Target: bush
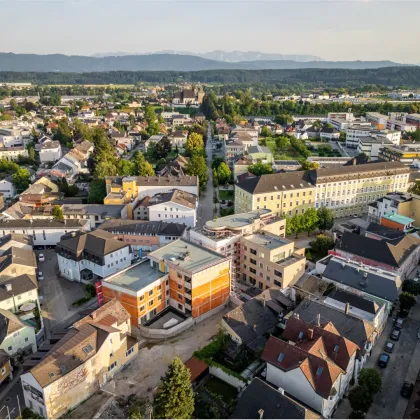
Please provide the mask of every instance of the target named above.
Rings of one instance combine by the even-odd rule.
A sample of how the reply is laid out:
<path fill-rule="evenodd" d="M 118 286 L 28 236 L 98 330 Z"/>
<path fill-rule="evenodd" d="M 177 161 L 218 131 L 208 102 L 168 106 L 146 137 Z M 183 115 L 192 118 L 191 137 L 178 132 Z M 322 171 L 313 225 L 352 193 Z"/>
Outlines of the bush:
<path fill-rule="evenodd" d="M 420 281 L 408 280 L 404 280 L 402 284 L 402 291 L 414 295 L 419 295 L 420 293 Z"/>

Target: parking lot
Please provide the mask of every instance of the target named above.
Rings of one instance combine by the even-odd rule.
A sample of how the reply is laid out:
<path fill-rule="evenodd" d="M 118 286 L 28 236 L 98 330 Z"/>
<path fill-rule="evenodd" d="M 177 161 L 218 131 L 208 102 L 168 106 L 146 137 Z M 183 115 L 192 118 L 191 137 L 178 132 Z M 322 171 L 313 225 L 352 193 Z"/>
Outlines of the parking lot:
<path fill-rule="evenodd" d="M 408 318 L 407 318 L 401 331 L 401 335 L 398 341 L 394 341 L 390 340 L 390 334 L 394 328 L 393 325 L 395 317 L 390 317 L 386 327 L 374 348 L 371 356 L 364 367 L 377 369 L 380 373 L 382 378 L 382 391 L 375 396 L 373 405 L 365 418 L 402 418 L 408 403 L 408 399 L 400 396 L 400 390 L 405 380 L 414 383 L 418 372 L 420 368 L 420 341 L 417 337 L 420 327 L 420 303 L 417 303 L 411 310 Z M 386 341 L 389 341 L 395 344 L 393 351 L 390 355 L 390 360 L 387 367 L 382 369 L 377 366 L 378 359 L 384 348 Z"/>

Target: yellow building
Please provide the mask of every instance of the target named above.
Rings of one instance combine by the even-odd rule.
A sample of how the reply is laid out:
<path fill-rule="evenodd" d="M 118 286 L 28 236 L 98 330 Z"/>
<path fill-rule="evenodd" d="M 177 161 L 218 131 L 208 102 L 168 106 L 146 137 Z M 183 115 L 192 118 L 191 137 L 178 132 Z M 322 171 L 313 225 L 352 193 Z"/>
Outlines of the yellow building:
<path fill-rule="evenodd" d="M 247 179 L 235 185 L 235 212 L 245 212 L 262 208 L 267 208 L 284 216 L 292 216 L 303 212 L 308 208 L 312 207 L 319 208 L 323 206 L 332 209 L 337 217 L 356 215 L 367 213 L 369 203 L 389 192 L 396 191 L 406 192 L 410 169 L 400 162 L 378 162 L 360 165 L 338 166 L 308 171 L 301 171 L 268 175 Z"/>
<path fill-rule="evenodd" d="M 417 142 L 412 144 L 406 144 L 398 146 L 394 145 L 387 145 L 380 149 L 378 157 L 381 159 L 388 161 L 398 161 L 407 165 L 412 165 L 414 161 L 420 159 L 420 146 Z"/>

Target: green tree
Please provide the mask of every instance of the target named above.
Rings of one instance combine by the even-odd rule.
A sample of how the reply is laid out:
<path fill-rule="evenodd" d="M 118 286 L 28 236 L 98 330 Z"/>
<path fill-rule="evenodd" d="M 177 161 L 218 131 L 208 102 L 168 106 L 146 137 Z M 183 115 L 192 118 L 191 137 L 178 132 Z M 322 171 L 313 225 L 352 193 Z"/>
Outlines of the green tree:
<path fill-rule="evenodd" d="M 320 165 L 316 162 L 312 162 L 307 160 L 303 160 L 302 162 L 301 160 L 301 166 L 299 170 L 313 170 L 318 169 Z"/>
<path fill-rule="evenodd" d="M 260 131 L 261 136 L 266 137 L 272 136 L 270 135 L 272 134 L 270 129 L 266 126 L 264 126 L 263 128 L 262 126 L 261 133 Z"/>
<path fill-rule="evenodd" d="M 275 141 L 276 145 L 276 147 L 283 151 L 287 150 L 290 145 L 290 141 L 288 137 L 286 136 L 278 136 L 280 137 L 276 137 Z"/>
<path fill-rule="evenodd" d="M 217 178 L 219 185 L 223 185 L 228 183 L 232 178 L 232 173 L 228 165 L 224 162 L 222 162 L 217 169 Z"/>
<path fill-rule="evenodd" d="M 103 201 L 106 195 L 106 188 L 105 181 L 103 180 L 97 179 L 99 180 L 95 180 L 90 183 L 90 188 L 88 198 L 88 203 L 91 204 L 103 204 Z"/>
<path fill-rule="evenodd" d="M 52 215 L 53 215 L 55 219 L 63 220 L 64 218 L 63 210 L 61 206 L 57 205 L 55 205 L 52 210 Z"/>
<path fill-rule="evenodd" d="M 169 139 L 165 136 L 164 138 L 154 145 L 153 152 L 153 154 L 156 159 L 160 159 L 164 158 L 168 155 L 171 150 L 171 144 Z"/>
<path fill-rule="evenodd" d="M 136 171 L 135 162 L 123 159 L 120 159 L 117 163 L 117 171 L 118 175 L 125 176 L 134 176 Z"/>
<path fill-rule="evenodd" d="M 27 407 L 26 407 L 22 410 L 21 414 L 21 418 L 24 419 L 43 419 L 43 417 L 29 408 Z"/>
<path fill-rule="evenodd" d="M 366 388 L 359 386 L 355 386 L 350 392 L 348 397 L 351 407 L 355 412 L 362 413 L 366 413 L 369 409 L 373 402 L 373 395 L 369 392 L 367 392 Z"/>
<path fill-rule="evenodd" d="M 275 117 L 275 122 L 282 125 L 285 125 L 293 123 L 293 117 L 289 114 L 281 114 Z"/>
<path fill-rule="evenodd" d="M 322 207 L 317 210 L 318 216 L 318 228 L 319 228 L 321 232 L 332 229 L 334 224 L 334 216 L 332 210 L 331 210 L 326 207 Z"/>
<path fill-rule="evenodd" d="M 134 156 L 135 169 L 135 173 L 140 176 L 153 176 L 156 174 L 155 173 L 151 164 L 147 161 L 146 160 L 144 156 L 141 152 L 136 152 Z"/>
<path fill-rule="evenodd" d="M 198 176 L 199 179 L 200 189 L 204 189 L 208 181 L 207 166 L 205 158 L 201 155 L 197 153 L 194 153 L 187 163 L 186 170 L 187 175 L 193 175 Z"/>
<path fill-rule="evenodd" d="M 248 166 L 248 171 L 253 174 L 257 176 L 260 176 L 266 174 L 271 174 L 274 172 L 272 167 L 270 164 L 266 164 L 258 162 L 252 165 Z"/>
<path fill-rule="evenodd" d="M 418 142 L 420 142 L 420 128 L 417 128 L 416 131 L 411 134 L 411 135 L 413 139 L 413 141 Z"/>
<path fill-rule="evenodd" d="M 190 134 L 188 138 L 185 146 L 186 152 L 190 155 L 191 155 L 196 151 L 204 149 L 204 143 L 203 136 L 195 132 Z"/>
<path fill-rule="evenodd" d="M 117 174 L 117 168 L 115 164 L 115 163 L 105 160 L 101 160 L 96 164 L 95 168 L 94 177 L 97 179 L 105 179 L 106 176 L 116 176 Z"/>
<path fill-rule="evenodd" d="M 212 166 L 211 164 L 212 169 L 217 169 L 224 160 L 223 158 L 219 156 L 215 156 L 212 161 Z"/>
<path fill-rule="evenodd" d="M 213 175 L 213 185 L 216 189 L 219 186 L 217 170 L 215 167 L 212 171 Z"/>
<path fill-rule="evenodd" d="M 409 192 L 413 194 L 420 195 L 420 181 L 416 181 L 413 186 L 412 186 L 408 189 L 408 193 Z"/>
<path fill-rule="evenodd" d="M 382 387 L 382 382 L 381 377 L 376 369 L 370 368 L 364 368 L 359 371 L 358 384 L 359 386 L 364 388 L 373 395 L 381 391 Z"/>
<path fill-rule="evenodd" d="M 70 127 L 67 119 L 62 119 L 57 123 L 57 127 L 53 129 L 54 139 L 58 140 L 61 144 L 66 145 L 71 145 L 72 141 L 73 135 L 72 129 Z"/>
<path fill-rule="evenodd" d="M 155 418 L 164 419 L 190 419 L 194 411 L 194 395 L 190 381 L 190 371 L 182 362 L 179 358 L 175 358 L 170 365 L 164 377 L 163 378 L 153 402 L 153 413 Z"/>
<path fill-rule="evenodd" d="M 303 232 L 305 229 L 303 223 L 303 216 L 300 214 L 295 214 L 294 216 L 287 220 L 288 227 L 286 227 L 287 231 L 291 234 L 295 234 L 297 239 L 299 233 Z"/>
<path fill-rule="evenodd" d="M 404 292 L 400 294 L 399 299 L 401 307 L 402 310 L 409 311 L 413 305 L 414 306 L 416 303 L 416 298 L 413 294 L 406 292 Z"/>
<path fill-rule="evenodd" d="M 411 279 L 406 279 L 408 280 L 404 280 L 402 284 L 402 290 L 403 292 L 407 292 L 413 295 L 419 295 L 420 293 L 420 283 L 419 281 L 415 281 Z"/>
<path fill-rule="evenodd" d="M 30 182 L 30 174 L 28 170 L 24 169 L 20 169 L 12 175 L 14 185 L 15 185 L 18 192 L 22 192 L 26 190 L 29 186 Z"/>
<path fill-rule="evenodd" d="M 319 234 L 321 235 L 317 235 L 315 240 L 310 242 L 311 250 L 315 257 L 319 258 L 320 259 L 328 255 L 328 250 L 332 249 L 334 246 L 334 240 L 330 237 L 325 235 Z"/>
<path fill-rule="evenodd" d="M 156 115 L 155 111 L 152 105 L 148 104 L 145 108 L 144 114 L 144 118 L 148 125 L 146 129 L 147 132 L 150 136 L 158 134 L 160 131 L 160 126 L 158 121 Z"/>
<path fill-rule="evenodd" d="M 308 233 L 308 236 L 310 236 L 310 233 L 314 231 L 317 228 L 318 224 L 318 214 L 316 209 L 314 208 L 308 208 L 302 216 L 302 222 L 304 230 Z"/>

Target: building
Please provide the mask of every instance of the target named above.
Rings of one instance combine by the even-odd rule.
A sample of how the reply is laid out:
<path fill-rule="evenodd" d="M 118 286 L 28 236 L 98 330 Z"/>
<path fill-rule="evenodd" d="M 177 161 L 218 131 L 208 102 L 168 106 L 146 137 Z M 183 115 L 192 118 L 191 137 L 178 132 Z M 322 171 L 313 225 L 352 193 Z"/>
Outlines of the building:
<path fill-rule="evenodd" d="M 38 414 L 45 418 L 58 418 L 77 406 L 95 392 L 133 359 L 138 351 L 137 341 L 131 334 L 130 316 L 117 300 L 112 300 L 74 324 L 72 328 L 48 351 L 35 367 L 21 376 L 25 405 Z"/>
<path fill-rule="evenodd" d="M 131 177 L 106 177 L 106 185 L 107 195 L 104 200 L 104 204 L 122 204 L 131 203 L 131 212 L 129 207 L 129 218 L 132 218 L 132 207 L 136 204 L 133 200 L 155 195 L 155 194 L 167 192 L 176 189 L 198 196 L 199 192 L 198 176 L 173 176 L 169 175 L 167 176 L 157 176 L 151 177 L 147 176 Z"/>
<path fill-rule="evenodd" d="M 338 140 L 340 137 L 340 132 L 333 128 L 325 127 L 321 129 L 319 133 L 321 141 L 325 141 Z"/>
<path fill-rule="evenodd" d="M 295 284 L 305 271 L 306 260 L 304 248 L 300 248 L 295 246 L 294 242 L 281 237 L 272 233 L 262 231 L 243 236 L 240 241 L 241 245 L 240 264 L 242 277 L 242 281 L 263 290 L 275 285 L 281 288 L 286 288 Z"/>
<path fill-rule="evenodd" d="M 61 207 L 63 211 L 63 216 L 65 220 L 80 219 L 85 219 L 90 221 L 90 229 L 94 229 L 107 220 L 116 219 L 127 219 L 127 210 L 125 205 L 80 204 L 63 204 Z"/>
<path fill-rule="evenodd" d="M 262 230 L 276 234 L 284 239 L 285 233 L 285 219 L 267 209 L 261 209 L 245 213 L 241 213 L 227 216 L 208 221 L 202 228 L 190 230 L 189 235 L 192 242 L 196 243 L 225 256 L 230 257 L 232 261 L 231 265 L 232 281 L 240 280 L 241 276 L 241 244 L 240 240 L 242 236 Z"/>
<path fill-rule="evenodd" d="M 416 127 L 416 129 L 420 128 L 420 114 L 417 114 L 413 113 L 415 114 L 410 114 L 406 115 L 405 120 L 405 122 Z"/>
<path fill-rule="evenodd" d="M 394 213 L 414 219 L 414 226 L 420 227 L 420 196 L 408 193 L 389 193 L 379 198 L 374 202 L 369 204 L 368 209 L 368 219 L 379 224 L 381 220 L 386 213 Z"/>
<path fill-rule="evenodd" d="M 0 191 L 5 199 L 10 199 L 16 196 L 17 192 L 16 188 L 13 182 L 13 178 L 12 175 L 8 175 L 0 181 Z"/>
<path fill-rule="evenodd" d="M 380 130 L 387 128 L 387 122 L 389 118 L 389 116 L 381 114 L 377 112 L 367 112 L 366 115 L 366 120 L 372 123 L 372 127 L 373 126 Z"/>
<path fill-rule="evenodd" d="M 171 222 L 182 223 L 190 227 L 195 227 L 196 221 L 196 214 L 198 202 L 198 196 L 176 189 L 166 193 L 157 194 L 151 197 L 147 196 L 138 202 L 133 211 L 133 219 L 138 220 L 163 221 Z"/>
<path fill-rule="evenodd" d="M 26 190 L 21 193 L 19 197 L 19 202 L 29 207 L 36 208 L 42 207 L 50 205 L 54 201 L 58 199 L 62 196 L 59 190 L 58 185 L 45 176 L 43 176 L 35 182 L 29 186 Z"/>
<path fill-rule="evenodd" d="M 394 240 L 382 240 L 380 241 L 353 233 L 347 232 L 336 242 L 334 251 L 330 251 L 335 255 L 385 270 L 393 272 L 399 276 L 404 280 L 416 267 L 419 261 L 420 251 L 420 238 L 409 234 L 402 238 Z"/>
<path fill-rule="evenodd" d="M 41 146 L 39 152 L 40 163 L 55 162 L 62 158 L 62 152 L 61 145 L 59 141 L 46 141 L 41 144 Z"/>
<path fill-rule="evenodd" d="M 378 156 L 381 159 L 388 161 L 398 161 L 408 166 L 417 165 L 420 161 L 420 145 L 417 143 L 405 143 L 399 146 L 393 145 L 384 145 L 380 150 Z"/>
<path fill-rule="evenodd" d="M 269 148 L 264 146 L 259 145 L 253 146 L 252 146 L 247 149 L 247 154 L 244 158 L 250 162 L 249 164 L 253 164 L 259 162 L 272 164 L 274 160 L 273 155 Z"/>
<path fill-rule="evenodd" d="M 185 88 L 181 88 L 179 92 L 175 93 L 175 94 L 172 100 L 172 104 L 177 105 L 198 105 L 202 103 L 204 96 L 204 92 L 201 86 L 200 88 L 189 89 Z"/>
<path fill-rule="evenodd" d="M 413 226 L 414 219 L 394 213 L 387 213 L 382 216 L 381 221 L 381 225 L 398 231 L 407 233 L 412 230 Z"/>
<path fill-rule="evenodd" d="M 340 335 L 331 322 L 323 327 L 319 327 L 305 322 L 292 316 L 288 321 L 282 336 L 283 340 L 271 336 L 263 352 L 262 359 L 267 362 L 266 380 L 272 384 L 283 389 L 286 393 L 327 418 L 331 417 L 339 402 L 348 388 L 354 373 L 355 360 L 358 346 Z"/>
<path fill-rule="evenodd" d="M 391 141 L 386 138 L 381 136 L 374 137 L 368 136 L 370 137 L 364 137 L 359 140 L 357 148 L 357 154 L 364 154 L 369 157 L 373 159 L 378 159 L 380 152 L 382 148 L 387 146 L 394 145 Z"/>
<path fill-rule="evenodd" d="M 25 148 L 32 140 L 31 131 L 31 127 L 25 127 L 12 126 L 8 127 L 0 127 L 0 146 L 6 148 L 22 147 Z"/>
<path fill-rule="evenodd" d="M 28 235 L 16 234 L 13 233 L 0 238 L 0 255 L 3 255 L 6 251 L 12 247 L 18 248 L 22 248 L 31 252 L 33 248 L 33 240 L 32 236 Z"/>
<path fill-rule="evenodd" d="M 18 355 L 28 354 L 36 352 L 37 348 L 35 330 L 35 328 L 31 326 L 14 314 L 8 310 L 0 309 L 0 350 L 4 350 L 9 356 L 14 357 Z"/>
<path fill-rule="evenodd" d="M 184 224 L 160 221 L 158 222 L 142 221 L 124 220 L 114 219 L 105 222 L 98 228 L 114 235 L 114 238 L 119 240 L 131 246 L 133 252 L 141 253 L 155 250 L 167 244 L 183 237 L 187 228 Z"/>
<path fill-rule="evenodd" d="M 130 245 L 118 240 L 111 234 L 102 230 L 95 230 L 97 231 L 87 233 L 83 232 L 65 234 L 57 244 L 56 248 L 59 270 L 62 276 L 70 280 L 75 280 L 80 282 L 84 280 L 92 280 L 98 278 L 104 278 L 130 266 L 132 258 L 132 253 Z"/>
<path fill-rule="evenodd" d="M 13 147 L 0 147 L 0 159 L 4 159 L 8 160 L 13 161 L 19 160 L 20 158 L 24 157 L 28 158 L 29 156 L 28 150 L 23 146 L 15 146 Z"/>
<path fill-rule="evenodd" d="M 399 146 L 401 139 L 401 131 L 397 130 L 379 129 L 373 127 L 357 124 L 359 125 L 352 125 L 346 129 L 346 146 L 352 148 L 358 148 L 360 141 L 369 138 L 375 139 L 376 138 L 385 142 L 388 140 L 394 145 Z"/>
<path fill-rule="evenodd" d="M 245 126 L 237 125 L 231 129 L 230 134 L 231 137 L 235 137 L 236 134 L 246 133 L 252 139 L 254 147 L 258 145 L 258 141 L 259 131 L 258 127 L 254 127 L 249 125 Z"/>
<path fill-rule="evenodd" d="M 0 257 L 0 281 L 23 274 L 35 275 L 37 264 L 35 255 L 33 251 L 17 247 L 12 246 L 4 252 Z"/>
<path fill-rule="evenodd" d="M 235 409 L 230 418 L 235 419 L 254 419 L 258 418 L 263 419 L 316 419 L 321 417 L 290 397 L 285 395 L 283 390 L 275 388 L 259 378 L 254 378 L 241 394 Z"/>
<path fill-rule="evenodd" d="M 11 363 L 11 358 L 4 350 L 0 350 L 0 385 L 7 379 L 12 380 L 13 378 L 12 368 Z"/>
<path fill-rule="evenodd" d="M 167 136 L 171 143 L 172 147 L 178 147 L 178 149 L 184 149 L 188 136 L 188 131 L 175 130 L 170 136 Z"/>
<path fill-rule="evenodd" d="M 55 246 L 60 240 L 63 235 L 73 232 L 84 232 L 90 230 L 90 224 L 88 220 L 70 220 L 48 219 L 31 219 L 11 220 L 9 219 L 0 221 L 0 238 L 15 233 L 25 235 L 32 235 L 34 246 Z"/>

